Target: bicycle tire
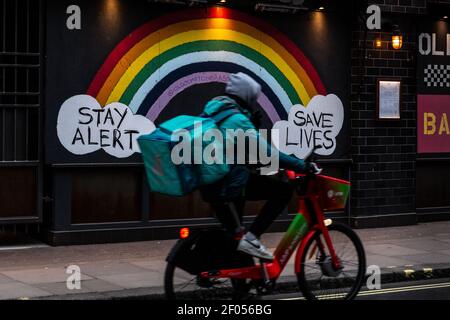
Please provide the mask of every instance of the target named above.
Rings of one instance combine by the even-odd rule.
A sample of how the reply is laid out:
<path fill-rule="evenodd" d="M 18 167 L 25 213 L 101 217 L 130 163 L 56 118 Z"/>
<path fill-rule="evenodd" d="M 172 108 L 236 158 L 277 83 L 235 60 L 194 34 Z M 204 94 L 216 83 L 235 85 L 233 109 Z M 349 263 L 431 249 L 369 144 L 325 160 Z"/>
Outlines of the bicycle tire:
<path fill-rule="evenodd" d="M 330 297 L 336 299 L 336 297 L 341 298 L 344 300 L 351 300 L 355 298 L 361 287 L 365 277 L 366 263 L 366 259 L 363 244 L 358 236 L 351 228 L 344 224 L 336 222 L 333 222 L 328 228 L 330 234 L 334 232 L 342 233 L 344 235 L 351 241 L 357 254 L 358 260 L 357 274 L 354 283 L 347 294 L 343 295 L 332 294 Z M 326 297 L 316 294 L 312 288 L 311 281 L 308 280 L 305 274 L 306 270 L 305 263 L 306 257 L 312 244 L 318 240 L 322 234 L 321 230 L 316 232 L 308 241 L 303 252 L 302 251 L 300 259 L 302 266 L 301 271 L 297 275 L 298 283 L 303 296 L 308 300 L 326 299 Z M 322 265 L 319 270 L 323 271 Z M 339 252 L 336 253 L 339 258 Z"/>
<path fill-rule="evenodd" d="M 168 262 L 166 266 L 164 277 L 164 284 L 165 296 L 167 300 L 175 300 L 176 296 L 175 295 L 173 284 L 173 277 L 175 269 L 176 268 L 174 264 L 170 262 Z"/>
<path fill-rule="evenodd" d="M 221 298 L 246 299 L 247 295 L 251 288 L 246 279 L 206 279 L 198 277 L 201 271 L 226 269 L 243 267 L 253 265 L 253 258 L 242 253 L 237 252 L 234 243 L 230 243 L 228 238 L 221 238 L 226 234 L 207 232 L 202 232 L 195 236 L 189 239 L 179 241 L 172 249 L 167 259 L 167 263 L 164 276 L 164 283 L 165 297 L 170 300 L 187 299 L 216 299 Z M 214 252 L 213 248 L 218 248 Z"/>

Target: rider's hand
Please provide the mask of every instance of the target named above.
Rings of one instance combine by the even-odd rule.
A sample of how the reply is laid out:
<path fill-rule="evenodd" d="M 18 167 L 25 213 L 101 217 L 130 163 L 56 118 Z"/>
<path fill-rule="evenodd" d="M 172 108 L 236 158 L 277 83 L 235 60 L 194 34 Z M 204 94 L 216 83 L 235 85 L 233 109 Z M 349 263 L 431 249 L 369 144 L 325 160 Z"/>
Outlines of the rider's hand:
<path fill-rule="evenodd" d="M 317 175 L 321 173 L 323 169 L 321 168 L 319 168 L 317 164 L 313 162 L 309 162 L 308 167 L 308 172 L 313 174 Z"/>

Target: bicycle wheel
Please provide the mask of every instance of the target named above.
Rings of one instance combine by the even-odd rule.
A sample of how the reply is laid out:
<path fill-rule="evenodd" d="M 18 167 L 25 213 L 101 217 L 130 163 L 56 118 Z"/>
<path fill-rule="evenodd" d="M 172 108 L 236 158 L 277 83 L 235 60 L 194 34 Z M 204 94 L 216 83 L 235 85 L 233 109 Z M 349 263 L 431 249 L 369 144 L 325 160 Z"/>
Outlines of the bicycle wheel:
<path fill-rule="evenodd" d="M 164 280 L 165 291 L 167 299 L 227 299 L 231 298 L 238 299 L 243 299 L 250 288 L 248 281 L 244 279 L 240 280 L 232 280 L 228 278 L 206 278 L 200 277 L 201 271 L 215 272 L 216 270 L 242 268 L 254 265 L 253 258 L 236 250 L 237 244 L 235 240 L 224 232 L 216 231 L 207 231 L 178 242 L 172 250 L 168 257 Z"/>
<path fill-rule="evenodd" d="M 229 299 L 233 297 L 234 293 L 233 282 L 229 279 L 204 279 L 197 275 L 193 275 L 179 268 L 172 263 L 168 262 L 166 268 L 164 282 L 166 298 L 170 300 L 206 300 Z"/>
<path fill-rule="evenodd" d="M 297 277 L 300 288 L 305 298 L 310 300 L 333 299 L 352 300 L 360 290 L 365 274 L 366 265 L 364 248 L 361 241 L 355 232 L 349 227 L 340 223 L 334 222 L 328 228 L 331 239 L 336 253 L 341 264 L 342 268 L 337 270 L 333 267 L 330 254 L 326 245 L 322 232 L 318 231 L 307 243 L 304 251 L 301 256 L 301 270 Z"/>

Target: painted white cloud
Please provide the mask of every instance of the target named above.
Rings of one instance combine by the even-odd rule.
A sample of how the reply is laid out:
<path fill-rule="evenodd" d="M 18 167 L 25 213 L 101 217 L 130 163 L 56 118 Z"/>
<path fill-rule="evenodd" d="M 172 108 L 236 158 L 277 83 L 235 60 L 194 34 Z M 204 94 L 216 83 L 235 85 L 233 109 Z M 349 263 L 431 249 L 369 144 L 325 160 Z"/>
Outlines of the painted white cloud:
<path fill-rule="evenodd" d="M 134 115 L 129 107 L 121 103 L 116 102 L 108 105 L 103 108 L 96 99 L 88 95 L 78 95 L 70 98 L 64 102 L 59 111 L 57 122 L 57 134 L 60 141 L 65 148 L 72 153 L 78 155 L 83 155 L 102 149 L 112 156 L 119 158 L 125 158 L 130 156 L 136 152 L 140 152 L 138 144 L 136 140 L 140 135 L 150 133 L 155 130 L 155 126 L 153 122 L 141 115 Z"/>
<path fill-rule="evenodd" d="M 326 96 L 318 95 L 313 97 L 307 106 L 294 105 L 290 110 L 287 122 L 286 120 L 276 122 L 272 130 L 272 143 L 281 151 L 288 154 L 292 154 L 301 159 L 308 157 L 315 148 L 315 153 L 319 155 L 330 155 L 335 151 L 336 145 L 336 137 L 339 133 L 342 127 L 344 118 L 344 109 L 341 101 L 334 93 Z"/>

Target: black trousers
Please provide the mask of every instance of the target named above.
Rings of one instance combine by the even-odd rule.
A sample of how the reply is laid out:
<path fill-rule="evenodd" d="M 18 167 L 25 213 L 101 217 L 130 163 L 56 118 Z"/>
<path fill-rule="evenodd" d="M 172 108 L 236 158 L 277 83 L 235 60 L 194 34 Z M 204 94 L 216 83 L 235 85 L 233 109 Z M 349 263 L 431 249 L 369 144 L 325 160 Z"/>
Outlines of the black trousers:
<path fill-rule="evenodd" d="M 270 226 L 282 211 L 286 208 L 292 197 L 294 189 L 288 182 L 282 181 L 274 177 L 260 175 L 252 173 L 249 178 L 242 196 L 239 197 L 229 202 L 212 202 L 211 204 L 215 212 L 218 219 L 227 230 L 233 233 L 239 228 L 242 223 L 242 219 L 246 201 L 254 201 L 267 200 L 260 212 L 249 228 L 249 231 L 258 237 L 262 235 Z"/>

